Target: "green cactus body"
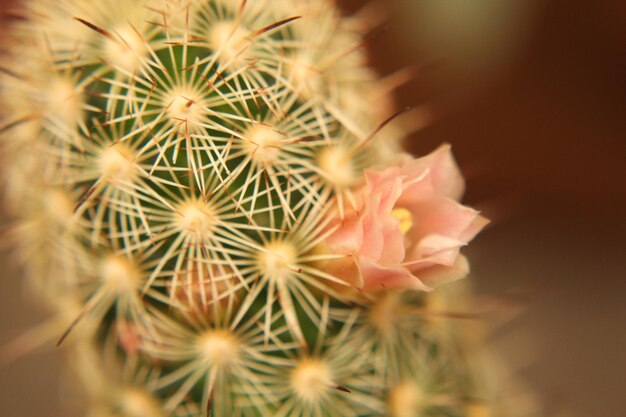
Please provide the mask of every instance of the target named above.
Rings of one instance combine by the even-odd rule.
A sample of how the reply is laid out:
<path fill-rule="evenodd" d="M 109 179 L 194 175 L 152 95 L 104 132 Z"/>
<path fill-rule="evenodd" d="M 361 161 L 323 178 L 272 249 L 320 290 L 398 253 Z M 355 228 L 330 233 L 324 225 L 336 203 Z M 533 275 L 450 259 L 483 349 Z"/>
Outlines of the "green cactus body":
<path fill-rule="evenodd" d="M 466 321 L 439 317 L 454 290 L 442 288 L 433 292 L 361 291 L 326 267 L 347 258 L 325 249 L 325 241 L 333 231 L 332 219 L 359 205 L 354 189 L 364 183 L 364 169 L 383 167 L 396 159 L 403 128 L 385 122 L 392 112 L 384 83 L 365 66 L 363 36 L 373 23 L 364 18 L 342 17 L 331 0 L 152 0 L 138 1 L 32 0 L 22 5 L 2 62 L 3 162 L 6 201 L 17 220 L 11 236 L 34 289 L 57 312 L 47 331 L 60 338 L 90 404 L 90 417 L 231 416 L 391 416 L 489 416 L 493 397 L 475 363 L 482 357 Z M 468 302 L 455 295 L 452 310 L 463 310 Z"/>

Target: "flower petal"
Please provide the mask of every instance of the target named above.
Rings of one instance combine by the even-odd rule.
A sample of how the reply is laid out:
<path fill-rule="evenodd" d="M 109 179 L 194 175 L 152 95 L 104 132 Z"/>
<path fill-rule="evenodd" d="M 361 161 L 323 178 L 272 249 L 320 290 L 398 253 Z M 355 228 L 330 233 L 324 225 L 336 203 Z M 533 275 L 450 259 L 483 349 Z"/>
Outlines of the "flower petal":
<path fill-rule="evenodd" d="M 422 281 L 412 274 L 405 267 L 397 266 L 381 265 L 370 259 L 363 257 L 358 259 L 363 279 L 363 290 L 368 291 L 384 289 L 410 289 L 426 291 L 430 291 L 429 287 L 425 285 Z"/>
<path fill-rule="evenodd" d="M 451 153 L 450 145 L 444 144 L 432 153 L 428 155 L 414 160 L 402 167 L 402 174 L 408 177 L 410 185 L 406 188 L 399 201 L 400 205 L 410 205 L 415 203 L 420 200 L 431 198 L 433 196 L 444 196 L 459 201 L 464 191 L 465 185 L 464 180 L 456 163 Z M 411 182 L 409 178 L 420 178 L 424 172 L 428 172 L 427 176 L 419 181 Z"/>
<path fill-rule="evenodd" d="M 355 254 L 359 252 L 363 244 L 363 221 L 360 216 L 353 212 L 351 215 L 335 221 L 330 227 L 336 227 L 336 229 L 327 239 L 326 243 L 333 253 Z"/>

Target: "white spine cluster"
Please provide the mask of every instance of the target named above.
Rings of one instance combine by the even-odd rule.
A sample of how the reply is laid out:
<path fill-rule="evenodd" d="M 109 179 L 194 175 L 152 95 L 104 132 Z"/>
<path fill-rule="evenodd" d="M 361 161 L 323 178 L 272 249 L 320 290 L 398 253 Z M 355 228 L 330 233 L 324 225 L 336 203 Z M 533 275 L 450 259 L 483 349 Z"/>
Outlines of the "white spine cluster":
<path fill-rule="evenodd" d="M 343 257 L 318 250 L 329 233 L 329 211 L 356 205 L 351 189 L 363 182 L 363 170 L 393 157 L 404 130 L 389 122 L 388 89 L 395 81 L 377 79 L 364 63 L 363 36 L 376 23 L 362 17 L 342 17 L 331 0 L 30 0 L 22 4 L 0 67 L 2 168 L 6 203 L 17 220 L 9 235 L 34 287 L 58 313 L 39 337 L 25 337 L 14 348 L 57 340 L 72 354 L 72 364 L 92 402 L 90 417 L 293 416 L 463 416 L 471 406 L 487 404 L 489 396 L 477 389 L 467 362 L 474 354 L 474 345 L 447 328 L 457 324 L 432 322 L 426 294 L 361 295 L 344 291 L 350 284 L 324 270 L 323 265 Z"/>

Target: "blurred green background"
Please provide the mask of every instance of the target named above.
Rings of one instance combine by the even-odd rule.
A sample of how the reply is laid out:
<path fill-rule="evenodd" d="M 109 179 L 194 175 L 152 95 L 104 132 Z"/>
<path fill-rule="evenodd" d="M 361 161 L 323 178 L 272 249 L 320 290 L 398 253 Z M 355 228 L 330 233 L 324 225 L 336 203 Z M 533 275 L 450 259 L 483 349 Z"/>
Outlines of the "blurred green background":
<path fill-rule="evenodd" d="M 418 68 L 418 75 L 396 93 L 401 105 L 425 105 L 434 113 L 434 123 L 412 136 L 406 145 L 415 153 L 426 154 L 442 142 L 450 142 L 469 183 L 466 202 L 482 209 L 494 222 L 467 250 L 473 269 L 471 277 L 483 297 L 502 301 L 491 316 L 495 331 L 489 341 L 515 372 L 534 389 L 546 407 L 545 416 L 620 417 L 626 415 L 626 153 L 626 2 L 622 0 L 585 1 L 579 0 L 375 0 L 375 16 L 383 16 L 384 28 L 368 41 L 374 67 L 384 75 L 409 66 Z M 0 367 L 0 415 L 11 417 L 34 416 L 79 416 L 78 412 L 63 412 L 63 404 L 76 400 L 62 395 L 58 360 L 52 346 L 48 351 Z M 5 261 L 0 269 L 0 346 L 40 320 L 36 305 L 22 299 L 19 273 Z M 341 1 L 348 12 L 363 7 L 363 0 Z M 515 317 L 503 325 L 501 317 Z M 4 11 L 10 2 L 1 1 Z"/>

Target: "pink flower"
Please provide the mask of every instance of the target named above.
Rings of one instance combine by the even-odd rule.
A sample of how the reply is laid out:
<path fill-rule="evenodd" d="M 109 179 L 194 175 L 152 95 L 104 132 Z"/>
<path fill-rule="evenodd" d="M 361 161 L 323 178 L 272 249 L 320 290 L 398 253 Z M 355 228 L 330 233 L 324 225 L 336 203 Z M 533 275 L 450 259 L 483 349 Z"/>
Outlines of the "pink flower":
<path fill-rule="evenodd" d="M 433 281 L 443 273 L 467 273 L 467 265 L 459 254 L 460 248 L 468 243 L 488 222 L 476 210 L 462 205 L 458 202 L 464 190 L 464 181 L 451 154 L 449 145 L 444 145 L 429 155 L 418 159 L 406 158 L 397 166 L 378 171 L 365 171 L 366 184 L 357 191 L 357 208 L 346 213 L 343 218 L 337 217 L 333 224 L 336 229 L 325 242 L 332 253 L 352 255 L 357 269 L 344 264 L 332 271 L 335 275 L 367 291 L 384 288 L 428 290 Z"/>

